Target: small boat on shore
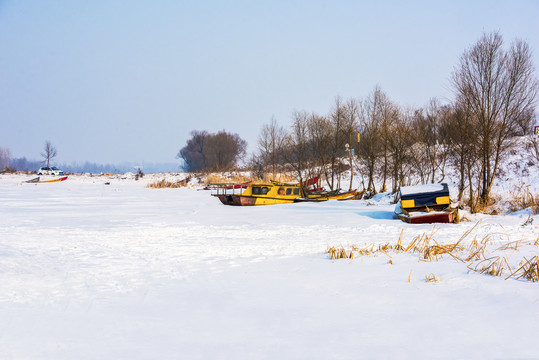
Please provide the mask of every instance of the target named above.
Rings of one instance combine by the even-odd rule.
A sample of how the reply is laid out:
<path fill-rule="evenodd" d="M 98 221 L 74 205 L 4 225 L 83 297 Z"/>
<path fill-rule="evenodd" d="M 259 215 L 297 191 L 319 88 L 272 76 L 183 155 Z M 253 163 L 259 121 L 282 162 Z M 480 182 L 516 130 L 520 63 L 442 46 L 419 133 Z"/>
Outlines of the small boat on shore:
<path fill-rule="evenodd" d="M 289 203 L 293 203 L 297 198 L 301 197 L 301 187 L 299 183 L 284 183 L 272 181 L 273 182 L 251 182 L 243 186 L 235 186 L 235 184 L 213 184 L 212 190 L 213 190 L 212 196 L 216 196 L 224 205 L 241 206 L 267 205 Z M 237 194 L 234 190 L 239 189 Z"/>
<path fill-rule="evenodd" d="M 59 182 L 67 180 L 68 176 L 64 176 L 59 178 L 54 179 L 39 181 L 39 177 L 37 183 L 48 183 Z"/>
<path fill-rule="evenodd" d="M 450 207 L 451 202 L 449 196 L 449 189 L 445 182 L 440 184 L 429 184 L 401 187 L 400 192 L 400 200 L 395 209 L 395 213 L 401 220 L 411 224 L 432 223 L 453 223 L 456 219 L 455 210 Z"/>

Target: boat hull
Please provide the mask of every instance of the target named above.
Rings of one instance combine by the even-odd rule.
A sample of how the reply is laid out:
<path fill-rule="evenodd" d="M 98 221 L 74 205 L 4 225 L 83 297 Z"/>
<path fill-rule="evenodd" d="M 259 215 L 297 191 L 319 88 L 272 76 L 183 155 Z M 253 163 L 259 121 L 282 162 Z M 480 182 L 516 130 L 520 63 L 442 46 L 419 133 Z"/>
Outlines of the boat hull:
<path fill-rule="evenodd" d="M 236 205 L 234 202 L 234 198 L 233 200 L 234 195 L 218 195 L 219 200 L 225 205 Z"/>
<path fill-rule="evenodd" d="M 65 176 L 60 178 L 49 180 L 38 181 L 38 183 L 48 183 L 59 182 L 67 180 L 67 178 L 69 177 Z"/>
<path fill-rule="evenodd" d="M 295 201 L 292 199 L 285 199 L 262 197 L 251 196 L 237 195 L 219 195 L 218 197 L 221 202 L 225 205 L 238 206 L 245 206 L 266 205 L 283 204 L 288 203 L 292 203 Z"/>
<path fill-rule="evenodd" d="M 450 211 L 442 211 L 444 212 L 418 213 L 413 213 L 405 214 L 401 213 L 397 215 L 401 220 L 411 224 L 441 223 L 450 223 L 454 222 L 455 218 L 454 212 Z"/>

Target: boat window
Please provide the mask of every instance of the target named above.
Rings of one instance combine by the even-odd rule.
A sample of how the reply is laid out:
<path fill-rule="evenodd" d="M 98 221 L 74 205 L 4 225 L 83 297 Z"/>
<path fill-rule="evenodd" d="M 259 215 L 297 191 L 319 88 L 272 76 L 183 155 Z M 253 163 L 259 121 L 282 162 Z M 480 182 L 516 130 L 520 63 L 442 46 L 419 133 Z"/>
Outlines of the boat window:
<path fill-rule="evenodd" d="M 278 190 L 278 194 L 280 195 L 284 195 L 285 193 L 285 189 L 282 187 L 281 186 Z"/>
<path fill-rule="evenodd" d="M 293 194 L 295 195 L 299 195 L 299 189 L 298 188 L 294 188 Z"/>
<path fill-rule="evenodd" d="M 268 193 L 269 189 L 268 187 L 262 187 L 261 191 L 263 195 L 266 195 Z"/>
<path fill-rule="evenodd" d="M 262 193 L 261 188 L 262 187 L 252 187 L 252 194 L 255 195 L 260 195 Z"/>
<path fill-rule="evenodd" d="M 287 188 L 286 191 L 286 195 L 291 195 L 292 193 L 292 188 Z"/>

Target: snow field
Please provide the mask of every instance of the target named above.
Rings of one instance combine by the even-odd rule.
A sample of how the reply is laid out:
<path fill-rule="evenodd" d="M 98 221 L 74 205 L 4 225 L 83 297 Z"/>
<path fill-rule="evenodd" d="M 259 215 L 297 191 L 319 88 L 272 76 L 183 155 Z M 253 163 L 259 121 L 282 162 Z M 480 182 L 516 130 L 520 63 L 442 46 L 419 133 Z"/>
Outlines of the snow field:
<path fill-rule="evenodd" d="M 72 176 L 62 184 L 22 184 L 23 176 L 5 175 L 0 180 L 0 358 L 11 359 L 181 359 L 188 359 L 469 358 L 536 358 L 539 346 L 535 339 L 538 328 L 539 292 L 536 283 L 488 276 L 469 271 L 465 265 L 447 257 L 435 262 L 420 262 L 415 254 L 390 254 L 393 266 L 386 255 L 357 257 L 353 259 L 329 260 L 325 250 L 330 246 L 341 246 L 396 243 L 403 229 L 403 244 L 409 243 L 415 236 L 432 231 L 432 225 L 409 225 L 393 218 L 393 205 L 383 201 L 337 201 L 256 207 L 226 207 L 206 192 L 193 189 L 146 189 L 144 181 L 114 180 Z M 523 226 L 529 215 L 524 212 L 509 216 L 472 216 L 472 221 L 459 224 L 439 224 L 433 238 L 440 243 L 455 242 L 481 219 L 464 243 L 490 235 L 492 251 L 511 241 L 532 242 L 539 237 L 537 215 L 533 224 Z M 538 247 L 524 244 L 517 250 L 502 250 L 510 260 L 538 255 Z M 433 273 L 442 281 L 428 284 L 424 277 Z"/>

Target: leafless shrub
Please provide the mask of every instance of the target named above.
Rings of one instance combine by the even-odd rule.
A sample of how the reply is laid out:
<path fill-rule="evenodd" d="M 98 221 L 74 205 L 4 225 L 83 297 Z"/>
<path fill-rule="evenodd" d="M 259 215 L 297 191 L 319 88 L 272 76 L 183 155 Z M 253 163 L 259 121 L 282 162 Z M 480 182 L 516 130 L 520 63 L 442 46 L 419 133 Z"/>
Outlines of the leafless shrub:
<path fill-rule="evenodd" d="M 524 191 L 521 191 L 516 193 L 512 193 L 511 200 L 509 201 L 510 211 L 516 211 L 524 209 L 530 208 L 534 215 L 539 213 L 539 194 L 533 195 L 530 191 L 528 186 Z"/>

